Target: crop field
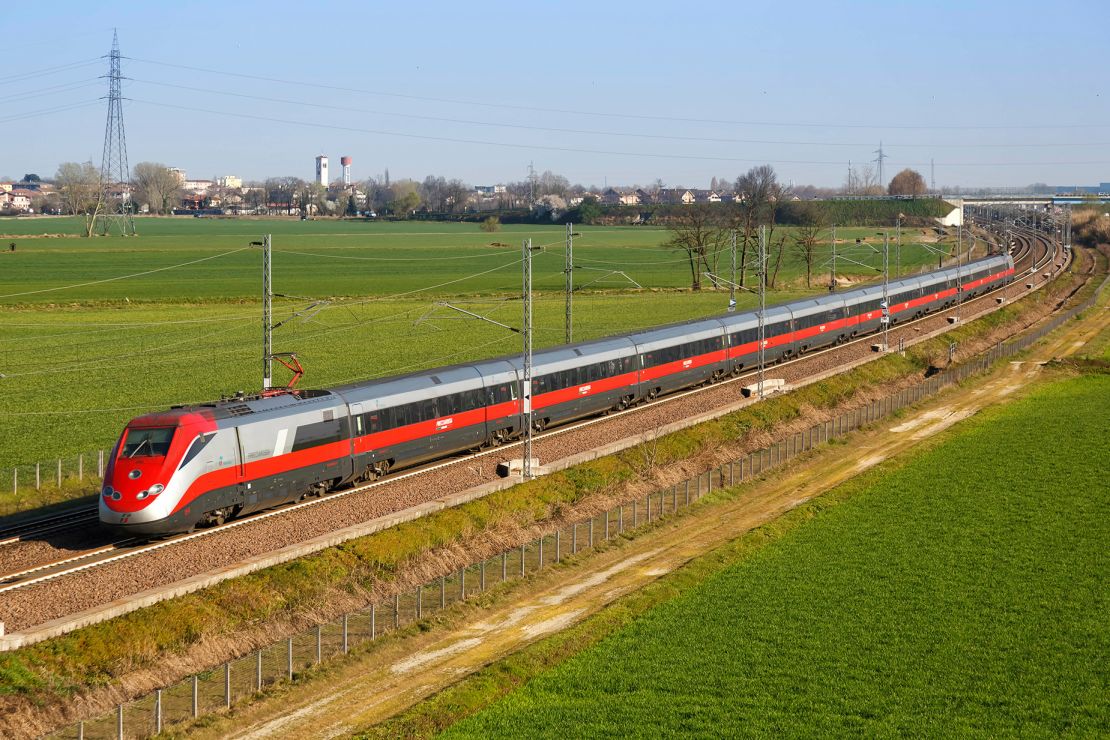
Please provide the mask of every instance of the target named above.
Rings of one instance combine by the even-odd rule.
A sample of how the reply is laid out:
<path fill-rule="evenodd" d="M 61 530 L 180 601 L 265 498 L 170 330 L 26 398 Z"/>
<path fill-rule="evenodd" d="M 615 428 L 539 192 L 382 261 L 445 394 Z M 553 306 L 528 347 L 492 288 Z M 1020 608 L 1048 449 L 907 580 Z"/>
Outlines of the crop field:
<path fill-rule="evenodd" d="M 1103 372 L 1046 384 L 1027 398 L 964 422 L 900 466 L 881 466 L 813 503 L 766 544 L 759 530 L 748 535 L 755 549 L 730 551 L 735 562 L 564 663 L 539 674 L 495 704 L 448 729 L 446 737 L 687 736 L 755 735 L 1104 736 L 1110 731 L 1107 595 L 1110 490 L 1106 487 L 1110 376 Z"/>
<path fill-rule="evenodd" d="M 110 447 L 127 419 L 141 412 L 258 388 L 261 371 L 261 253 L 248 242 L 273 233 L 273 270 L 275 351 L 296 351 L 307 370 L 304 386 L 319 387 L 518 351 L 519 336 L 435 304 L 444 300 L 513 326 L 519 325 L 520 241 L 528 237 L 545 248 L 534 259 L 536 345 L 543 346 L 563 342 L 563 227 L 509 226 L 489 235 L 473 224 L 139 218 L 139 237 L 77 238 L 80 222 L 69 218 L 0 219 L 4 242 L 16 242 L 16 252 L 0 251 L 0 469 Z M 595 338 L 629 329 L 721 313 L 728 303 L 726 291 L 689 292 L 689 266 L 682 255 L 662 248 L 667 231 L 626 227 L 580 227 L 575 238 L 575 339 Z M 801 264 L 788 248 L 772 303 L 805 294 Z M 839 229 L 842 253 L 878 265 L 870 245 L 854 246 L 854 239 L 881 240 L 873 229 Z M 908 270 L 935 263 L 925 248 L 911 248 L 907 229 L 902 264 Z M 857 279 L 873 279 L 875 270 L 847 264 Z M 740 307 L 754 305 L 752 294 L 739 294 Z M 285 382 L 280 367 L 274 382 Z"/>

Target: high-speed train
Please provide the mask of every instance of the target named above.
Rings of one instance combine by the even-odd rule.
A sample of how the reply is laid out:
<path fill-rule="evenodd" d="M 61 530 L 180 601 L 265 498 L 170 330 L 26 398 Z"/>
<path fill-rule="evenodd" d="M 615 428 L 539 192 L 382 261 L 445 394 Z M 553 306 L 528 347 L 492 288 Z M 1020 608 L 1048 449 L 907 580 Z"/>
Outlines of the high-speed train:
<path fill-rule="evenodd" d="M 384 475 L 392 470 L 475 448 L 497 445 L 522 435 L 522 358 L 510 356 L 336 387 L 241 398 L 172 409 L 135 418 L 127 424 L 109 459 L 99 505 L 100 522 L 115 529 L 148 536 L 186 531 Z M 677 390 L 737 374 L 759 364 L 758 313 L 749 311 L 675 324 L 597 340 L 549 348 L 534 353 L 532 390 L 533 422 L 537 429 L 635 404 Z M 765 312 L 764 361 L 772 363 L 880 329 L 884 288 L 881 284 L 770 307 Z M 973 297 L 1014 281 L 1014 264 L 1009 256 L 993 256 L 964 265 L 897 280 L 886 286 L 892 324 L 946 308 Z"/>

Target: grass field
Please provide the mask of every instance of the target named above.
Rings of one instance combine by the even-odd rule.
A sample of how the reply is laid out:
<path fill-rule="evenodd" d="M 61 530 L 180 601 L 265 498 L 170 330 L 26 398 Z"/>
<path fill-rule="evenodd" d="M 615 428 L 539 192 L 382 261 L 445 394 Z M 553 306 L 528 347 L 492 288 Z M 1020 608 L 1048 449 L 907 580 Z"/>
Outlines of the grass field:
<path fill-rule="evenodd" d="M 169 218 L 138 219 L 139 237 L 79 238 L 80 222 L 73 218 L 0 219 L 0 232 L 17 245 L 16 252 L 0 251 L 0 451 L 0 469 L 110 447 L 128 418 L 145 411 L 257 388 L 261 372 L 260 252 L 247 244 L 272 232 L 274 293 L 292 297 L 275 299 L 275 351 L 297 351 L 308 372 L 303 385 L 317 387 L 518 351 L 518 336 L 434 305 L 445 298 L 511 325 L 519 324 L 520 240 L 547 247 L 535 257 L 537 347 L 563 342 L 564 227 L 510 226 L 490 235 L 473 224 Z M 667 231 L 632 227 L 581 227 L 575 241 L 576 285 L 585 288 L 575 299 L 575 339 L 589 339 L 639 327 L 721 313 L 728 298 L 722 291 L 688 292 L 689 269 L 684 257 L 662 247 Z M 772 302 L 786 301 L 805 292 L 798 260 L 788 252 Z M 854 247 L 854 238 L 880 240 L 874 229 L 840 229 L 841 252 L 863 259 L 871 246 Z M 908 270 L 933 261 L 925 249 L 905 247 L 902 261 Z M 620 270 L 644 287 L 639 291 L 612 270 Z M 754 304 L 754 296 L 741 293 L 741 306 Z M 858 278 L 874 277 L 866 268 L 855 267 Z"/>
<path fill-rule="evenodd" d="M 736 736 L 741 735 L 1105 736 L 1110 732 L 1108 590 L 1110 522 L 1103 514 L 1110 501 L 1105 441 L 1110 435 L 1110 374 L 1096 373 L 1043 386 L 1030 397 L 967 421 L 900 467 L 882 466 L 796 513 L 782 535 L 762 547 L 735 550 L 734 563 L 566 662 L 535 677 L 500 702 L 450 728 L 446 737 Z M 748 536 L 754 543 L 766 538 L 759 530 Z"/>

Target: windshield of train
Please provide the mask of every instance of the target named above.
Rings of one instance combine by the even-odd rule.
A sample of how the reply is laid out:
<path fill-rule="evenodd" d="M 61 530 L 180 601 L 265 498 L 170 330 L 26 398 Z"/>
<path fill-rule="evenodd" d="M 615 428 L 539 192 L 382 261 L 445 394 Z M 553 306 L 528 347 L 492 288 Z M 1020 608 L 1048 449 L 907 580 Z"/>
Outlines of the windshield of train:
<path fill-rule="evenodd" d="M 134 428 L 128 430 L 120 455 L 124 458 L 145 457 L 161 457 L 167 454 L 176 427 L 158 427 L 156 428 Z"/>

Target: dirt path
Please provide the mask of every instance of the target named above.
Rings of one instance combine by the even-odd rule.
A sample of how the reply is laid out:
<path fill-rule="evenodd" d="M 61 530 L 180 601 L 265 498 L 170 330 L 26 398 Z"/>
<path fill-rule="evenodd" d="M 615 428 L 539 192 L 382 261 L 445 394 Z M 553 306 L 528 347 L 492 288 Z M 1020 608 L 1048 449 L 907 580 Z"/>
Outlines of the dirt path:
<path fill-rule="evenodd" d="M 393 643 L 363 659 L 344 666 L 297 689 L 241 709 L 234 719 L 220 721 L 197 731 L 198 736 L 250 738 L 287 737 L 336 737 L 391 717 L 476 670 L 540 638 L 579 621 L 685 563 L 811 499 L 991 405 L 1002 403 L 1040 376 L 1043 361 L 1072 354 L 1110 324 L 1110 310 L 1099 306 L 1083 321 L 1064 329 L 1033 352 L 1036 359 L 1013 363 L 972 386 L 948 392 L 941 399 L 898 421 L 884 423 L 854 438 L 850 446 L 826 447 L 805 464 L 797 464 L 776 472 L 771 479 L 747 485 L 743 495 L 734 500 L 709 506 L 571 567 L 550 570 L 500 604 L 484 609 L 458 628 L 430 632 Z"/>

